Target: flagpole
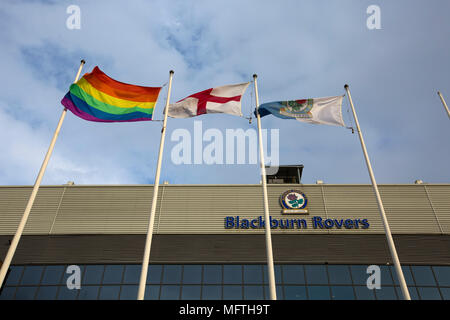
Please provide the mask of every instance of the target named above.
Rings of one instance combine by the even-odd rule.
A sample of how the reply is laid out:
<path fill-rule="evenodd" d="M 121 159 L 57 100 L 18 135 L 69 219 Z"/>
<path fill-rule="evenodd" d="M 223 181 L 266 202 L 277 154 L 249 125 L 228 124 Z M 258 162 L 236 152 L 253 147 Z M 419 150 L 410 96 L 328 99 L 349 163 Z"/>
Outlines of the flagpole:
<path fill-rule="evenodd" d="M 445 109 L 446 109 L 449 119 L 450 117 L 450 112 L 448 107 L 440 91 L 437 92 Z"/>
<path fill-rule="evenodd" d="M 362 148 L 365 158 L 368 169 L 369 174 L 372 182 L 373 188 L 376 198 L 387 240 L 391 256 L 393 260 L 396 272 L 400 285 L 404 300 L 411 300 L 406 283 L 401 267 L 391 232 L 385 212 L 384 208 L 374 175 L 369 158 L 357 117 L 349 89 L 347 83 L 344 87 L 347 93 L 349 101 L 351 106 Z"/>
<path fill-rule="evenodd" d="M 60 117 L 57 127 L 55 131 L 48 150 L 40 169 L 37 177 L 31 194 L 21 220 L 11 243 L 6 256 L 0 270 L 0 289 L 2 286 L 12 260 L 26 224 L 35 199 L 40 186 L 41 181 L 43 177 L 48 163 L 52 153 L 63 122 L 67 112 L 67 108 L 64 108 Z M 75 78 L 75 82 L 77 82 L 84 64 L 85 64 L 85 60 L 81 60 L 79 68 Z"/>
<path fill-rule="evenodd" d="M 145 295 L 145 291 L 150 255 L 151 244 L 152 240 L 154 223 L 157 200 L 159 185 L 161 167 L 164 145 L 169 104 L 172 82 L 172 78 L 174 73 L 171 69 L 170 73 L 169 82 L 166 105 L 164 111 L 164 116 L 163 127 L 161 133 L 160 145 L 158 157 L 157 167 L 154 185 L 152 203 L 150 216 L 145 246 L 143 259 L 140 278 L 139 288 L 138 293 L 137 300 L 143 300 Z"/>
<path fill-rule="evenodd" d="M 257 76 L 255 73 L 253 76 L 254 82 L 256 105 L 256 112 L 258 128 L 259 146 L 260 163 L 261 167 L 262 183 L 264 203 L 265 229 L 266 247 L 266 251 L 268 271 L 270 298 L 272 300 L 277 300 L 276 293 L 275 281 L 274 266 L 272 246 L 271 235 L 271 229 L 267 190 L 265 165 L 263 147 L 262 140 L 261 123 L 259 111 L 259 102 L 257 82 Z"/>

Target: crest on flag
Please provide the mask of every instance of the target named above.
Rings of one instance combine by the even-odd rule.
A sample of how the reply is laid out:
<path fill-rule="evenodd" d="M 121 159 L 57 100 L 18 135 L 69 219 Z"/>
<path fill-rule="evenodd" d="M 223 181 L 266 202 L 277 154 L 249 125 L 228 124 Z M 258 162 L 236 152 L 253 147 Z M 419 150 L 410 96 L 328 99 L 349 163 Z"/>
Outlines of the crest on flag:
<path fill-rule="evenodd" d="M 334 96 L 330 97 L 305 99 L 299 99 L 287 101 L 277 101 L 261 104 L 258 109 L 258 111 L 261 117 L 271 114 L 282 119 L 294 119 L 298 121 L 314 124 L 323 124 L 341 126 L 345 126 L 342 115 L 342 102 L 343 96 Z"/>
<path fill-rule="evenodd" d="M 312 115 L 311 110 L 313 107 L 313 99 L 304 99 L 302 100 L 282 101 L 281 104 L 285 106 L 280 108 L 280 114 L 291 117 L 298 118 L 312 118 Z"/>

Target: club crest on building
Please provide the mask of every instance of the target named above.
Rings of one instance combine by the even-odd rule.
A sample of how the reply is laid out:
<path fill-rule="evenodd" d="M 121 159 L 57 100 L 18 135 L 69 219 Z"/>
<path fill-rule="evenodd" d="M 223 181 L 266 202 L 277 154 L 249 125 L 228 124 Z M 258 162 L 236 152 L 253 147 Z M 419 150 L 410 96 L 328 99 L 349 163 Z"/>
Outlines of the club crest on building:
<path fill-rule="evenodd" d="M 301 100 L 284 101 L 280 103 L 285 107 L 280 108 L 280 114 L 291 117 L 296 118 L 312 118 L 312 113 L 310 112 L 313 106 L 313 99 L 303 99 Z"/>
<path fill-rule="evenodd" d="M 304 193 L 298 190 L 288 190 L 281 195 L 280 199 L 280 203 L 283 209 L 282 212 L 284 214 L 308 214 L 307 205 L 308 200 Z"/>

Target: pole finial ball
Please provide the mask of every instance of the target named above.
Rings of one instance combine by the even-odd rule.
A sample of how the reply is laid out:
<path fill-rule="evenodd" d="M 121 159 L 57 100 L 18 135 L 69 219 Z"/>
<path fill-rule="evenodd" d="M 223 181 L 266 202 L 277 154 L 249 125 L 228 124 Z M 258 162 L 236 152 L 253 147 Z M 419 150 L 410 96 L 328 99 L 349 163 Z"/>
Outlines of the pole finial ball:
<path fill-rule="evenodd" d="M 257 74 L 253 74 L 253 78 L 257 78 Z"/>
<path fill-rule="evenodd" d="M 345 84 L 344 87 L 346 89 L 349 87 L 348 84 Z"/>
<path fill-rule="evenodd" d="M 169 73 L 171 74 L 174 74 L 174 71 L 172 70 L 171 69 Z"/>
<path fill-rule="evenodd" d="M 85 64 L 85 60 L 83 58 L 81 61 L 81 64 L 85 65 L 83 64 Z"/>

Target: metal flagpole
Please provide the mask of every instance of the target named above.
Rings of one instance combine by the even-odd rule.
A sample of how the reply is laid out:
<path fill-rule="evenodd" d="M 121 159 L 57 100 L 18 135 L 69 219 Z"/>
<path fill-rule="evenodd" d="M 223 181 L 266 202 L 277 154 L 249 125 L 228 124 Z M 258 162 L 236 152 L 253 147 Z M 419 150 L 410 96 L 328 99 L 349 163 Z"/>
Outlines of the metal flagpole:
<path fill-rule="evenodd" d="M 46 169 L 49 160 L 53 151 L 55 143 L 60 131 L 63 122 L 67 112 L 65 107 L 60 117 L 58 124 L 46 155 L 42 164 L 34 185 L 32 192 L 19 225 L 11 243 L 4 261 L 1 267 L 0 272 L 0 288 L 2 286 L 11 262 L 23 232 L 24 228 L 26 224 L 35 199 L 42 179 Z M 82 59 L 77 73 L 74 82 L 77 82 L 84 64 L 86 63 Z"/>
<path fill-rule="evenodd" d="M 166 127 L 167 120 L 168 114 L 169 103 L 171 91 L 172 79 L 174 73 L 171 69 L 170 73 L 169 82 L 166 105 L 164 111 L 164 116 L 163 127 L 161 133 L 160 145 L 158 157 L 157 167 L 154 186 L 152 203 L 150 216 L 145 246 L 143 259 L 138 293 L 137 300 L 144 300 L 146 281 L 147 277 L 150 254 L 151 244 L 152 240 L 154 223 L 156 207 L 159 185 L 161 166 L 164 146 Z"/>
<path fill-rule="evenodd" d="M 256 112 L 258 128 L 259 146 L 260 163 L 261 167 L 262 183 L 264 203 L 265 228 L 266 248 L 267 261 L 269 282 L 270 298 L 272 300 L 277 300 L 276 293 L 274 267 L 272 246 L 271 235 L 271 228 L 269 210 L 267 190 L 266 179 L 266 172 L 265 167 L 263 147 L 262 140 L 261 123 L 259 111 L 259 102 L 257 82 L 257 76 L 255 73 L 253 76 L 254 82 L 256 105 Z"/>
<path fill-rule="evenodd" d="M 437 92 L 445 109 L 446 109 L 449 119 L 450 117 L 450 112 L 448 107 L 440 91 Z"/>
<path fill-rule="evenodd" d="M 385 232 L 388 244 L 392 259 L 393 259 L 396 272 L 399 281 L 403 296 L 404 300 L 411 300 L 406 283 L 401 267 L 393 239 L 380 195 L 374 175 L 369 158 L 364 141 L 355 110 L 352 100 L 348 85 L 346 84 L 344 87 L 347 93 L 349 101 L 351 106 L 362 148 L 365 158 L 369 173 L 372 183 L 374 192 L 376 196 L 377 202 Z"/>

